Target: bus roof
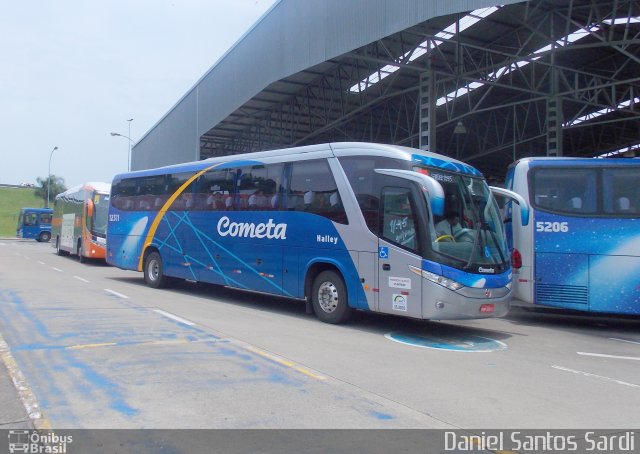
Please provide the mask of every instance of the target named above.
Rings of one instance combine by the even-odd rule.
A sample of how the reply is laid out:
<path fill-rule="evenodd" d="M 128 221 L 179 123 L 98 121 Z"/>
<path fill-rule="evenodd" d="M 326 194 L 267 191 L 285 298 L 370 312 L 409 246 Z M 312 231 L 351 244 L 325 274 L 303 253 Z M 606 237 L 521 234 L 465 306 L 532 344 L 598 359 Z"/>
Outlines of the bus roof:
<path fill-rule="evenodd" d="M 509 165 L 509 169 L 519 165 L 542 164 L 548 164 L 557 166 L 568 165 L 566 164 L 594 167 L 614 166 L 623 165 L 640 165 L 640 158 L 589 158 L 567 157 L 529 157 L 520 159 Z"/>
<path fill-rule="evenodd" d="M 56 196 L 56 198 L 66 196 L 77 192 L 83 189 L 88 190 L 92 190 L 99 193 L 109 194 L 111 189 L 111 184 L 102 182 L 88 182 L 83 184 L 72 187 L 61 193 Z"/>
<path fill-rule="evenodd" d="M 37 208 L 27 207 L 23 207 L 22 209 L 21 207 L 21 212 L 28 211 L 39 212 L 37 213 L 44 212 L 53 212 L 53 209 L 51 208 Z"/>
<path fill-rule="evenodd" d="M 362 142 L 339 142 L 264 151 L 215 157 L 204 160 L 178 164 L 152 169 L 143 170 L 115 175 L 114 180 L 122 179 L 124 177 L 140 177 L 198 170 L 220 162 L 237 163 L 236 165 L 249 165 L 259 163 L 263 160 L 270 160 L 274 158 L 280 158 L 284 161 L 292 160 L 294 155 L 323 152 L 336 157 L 352 155 L 358 152 L 366 151 L 367 156 L 378 156 L 393 157 L 410 161 L 416 161 L 422 164 L 435 166 L 444 169 L 478 176 L 482 176 L 478 170 L 463 162 L 446 156 L 431 152 L 403 146 Z"/>

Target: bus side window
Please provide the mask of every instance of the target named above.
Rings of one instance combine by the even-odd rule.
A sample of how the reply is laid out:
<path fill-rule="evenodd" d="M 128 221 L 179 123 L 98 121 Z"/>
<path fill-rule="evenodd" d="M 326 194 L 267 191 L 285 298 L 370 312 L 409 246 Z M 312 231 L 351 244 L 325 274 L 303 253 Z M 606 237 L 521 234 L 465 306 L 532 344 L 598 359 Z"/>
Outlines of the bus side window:
<path fill-rule="evenodd" d="M 375 169 L 409 169 L 408 163 L 395 159 L 383 157 L 361 156 L 349 156 L 339 158 L 339 162 L 343 168 L 354 193 L 367 226 L 371 232 L 378 234 L 379 228 L 379 213 L 378 213 L 380 202 L 379 197 L 380 189 L 376 184 Z"/>
<path fill-rule="evenodd" d="M 28 226 L 33 226 L 37 224 L 37 215 L 34 213 L 28 212 L 30 213 L 25 213 L 23 225 Z"/>
<path fill-rule="evenodd" d="M 40 223 L 43 224 L 50 224 L 52 219 L 52 215 L 48 213 L 44 213 L 40 214 Z"/>
<path fill-rule="evenodd" d="M 294 162 L 291 169 L 291 176 L 287 193 L 287 209 L 297 211 L 303 211 L 321 216 L 342 224 L 347 224 L 347 217 L 342 205 L 337 203 L 339 198 L 334 197 L 334 206 L 331 205 L 331 196 L 339 192 L 329 165 L 326 159 L 308 161 Z"/>

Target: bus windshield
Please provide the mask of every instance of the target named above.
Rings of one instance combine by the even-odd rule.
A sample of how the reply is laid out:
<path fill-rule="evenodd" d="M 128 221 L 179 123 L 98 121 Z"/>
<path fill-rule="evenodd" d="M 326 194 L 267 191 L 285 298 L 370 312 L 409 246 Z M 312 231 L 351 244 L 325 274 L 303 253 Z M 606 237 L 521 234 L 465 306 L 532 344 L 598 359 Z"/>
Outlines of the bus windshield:
<path fill-rule="evenodd" d="M 92 234 L 101 237 L 106 237 L 109 203 L 109 194 L 94 193 L 93 198 L 94 209 L 93 214 L 88 221 L 89 228 Z"/>
<path fill-rule="evenodd" d="M 430 175 L 440 182 L 444 190 L 445 196 L 444 216 L 436 217 L 431 227 L 431 253 L 435 255 L 436 260 L 450 266 L 460 269 L 492 274 L 504 271 L 509 267 L 509 255 L 502 225 L 502 218 L 496 202 L 485 180 L 481 178 L 429 169 Z"/>

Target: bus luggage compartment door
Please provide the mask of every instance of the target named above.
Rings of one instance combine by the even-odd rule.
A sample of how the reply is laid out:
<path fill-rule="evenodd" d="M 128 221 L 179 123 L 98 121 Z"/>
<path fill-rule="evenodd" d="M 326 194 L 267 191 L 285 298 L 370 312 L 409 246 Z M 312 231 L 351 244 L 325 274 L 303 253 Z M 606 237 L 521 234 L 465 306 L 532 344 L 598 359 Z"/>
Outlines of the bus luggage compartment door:
<path fill-rule="evenodd" d="M 585 254 L 561 253 L 536 253 L 535 260 L 535 273 L 536 277 L 535 294 L 535 300 L 536 304 L 579 310 L 588 310 L 589 298 L 588 292 L 589 278 L 589 256 Z"/>
<path fill-rule="evenodd" d="M 590 311 L 605 312 L 636 315 L 640 315 L 640 257 L 611 255 L 590 255 L 589 282 L 589 291 Z"/>

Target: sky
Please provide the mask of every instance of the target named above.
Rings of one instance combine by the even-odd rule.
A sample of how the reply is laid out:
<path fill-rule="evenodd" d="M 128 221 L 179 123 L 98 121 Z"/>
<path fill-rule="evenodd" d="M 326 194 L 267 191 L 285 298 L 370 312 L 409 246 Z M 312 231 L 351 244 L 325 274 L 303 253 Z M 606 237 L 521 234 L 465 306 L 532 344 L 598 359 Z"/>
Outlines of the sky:
<path fill-rule="evenodd" d="M 114 175 L 127 170 L 129 140 L 125 137 L 111 137 L 111 132 L 129 136 L 128 119 L 132 119 L 130 137 L 135 142 L 153 127 L 196 83 L 253 25 L 277 0 L 111 0 L 99 2 L 82 0 L 0 0 L 0 157 L 0 184 L 36 183 L 36 177 L 46 178 L 51 166 L 51 174 L 64 178 L 67 188 L 89 181 L 111 182 Z"/>

